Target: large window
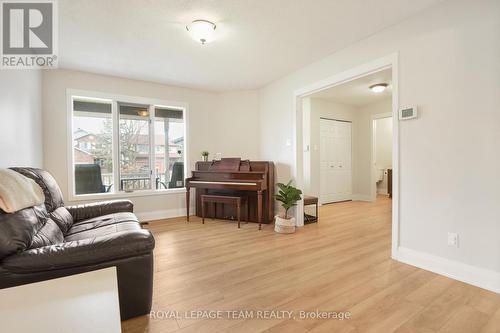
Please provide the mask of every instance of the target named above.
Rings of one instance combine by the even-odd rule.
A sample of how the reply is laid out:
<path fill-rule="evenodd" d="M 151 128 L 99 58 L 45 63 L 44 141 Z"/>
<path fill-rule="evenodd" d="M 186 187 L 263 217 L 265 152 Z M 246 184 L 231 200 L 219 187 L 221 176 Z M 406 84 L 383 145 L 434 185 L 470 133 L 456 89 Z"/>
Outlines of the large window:
<path fill-rule="evenodd" d="M 72 173 L 72 194 L 79 195 L 149 191 L 162 191 L 184 187 L 185 154 L 185 107 L 157 105 L 144 100 L 145 103 L 130 102 L 125 99 L 99 99 L 91 96 L 87 97 L 71 96 L 72 124 L 72 136 L 71 140 L 73 168 Z"/>

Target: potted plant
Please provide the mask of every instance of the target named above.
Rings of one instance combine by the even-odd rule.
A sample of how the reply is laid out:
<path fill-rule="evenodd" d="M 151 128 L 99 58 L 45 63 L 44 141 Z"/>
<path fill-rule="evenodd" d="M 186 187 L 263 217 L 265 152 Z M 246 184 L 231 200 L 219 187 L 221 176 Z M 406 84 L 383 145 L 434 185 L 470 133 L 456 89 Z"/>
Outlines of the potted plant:
<path fill-rule="evenodd" d="M 207 151 L 202 151 L 201 155 L 203 159 L 203 161 L 207 162 L 208 160 L 209 152 Z"/>
<path fill-rule="evenodd" d="M 302 191 L 298 189 L 291 185 L 292 180 L 287 183 L 288 184 L 278 183 L 279 192 L 275 196 L 276 200 L 280 201 L 282 206 L 285 209 L 283 217 L 279 215 L 275 216 L 275 231 L 279 233 L 295 233 L 295 218 L 288 215 L 289 209 L 297 205 L 297 203 L 301 198 Z"/>

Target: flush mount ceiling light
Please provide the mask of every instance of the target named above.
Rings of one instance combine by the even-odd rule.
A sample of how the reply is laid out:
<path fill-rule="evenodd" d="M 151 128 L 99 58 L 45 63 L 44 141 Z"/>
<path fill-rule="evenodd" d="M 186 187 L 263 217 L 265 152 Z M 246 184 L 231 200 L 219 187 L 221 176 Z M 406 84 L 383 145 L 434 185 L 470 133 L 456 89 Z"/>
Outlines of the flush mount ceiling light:
<path fill-rule="evenodd" d="M 212 22 L 205 20 L 194 20 L 192 23 L 186 26 L 186 30 L 190 33 L 192 38 L 202 44 L 208 43 L 214 40 L 215 34 L 216 25 Z"/>
<path fill-rule="evenodd" d="M 380 93 L 384 91 L 387 88 L 388 84 L 386 83 L 380 83 L 372 85 L 369 87 L 373 92 L 377 93 Z"/>
<path fill-rule="evenodd" d="M 138 111 L 137 110 L 137 115 L 141 117 L 145 117 L 149 116 L 149 111 L 146 109 L 142 109 Z"/>

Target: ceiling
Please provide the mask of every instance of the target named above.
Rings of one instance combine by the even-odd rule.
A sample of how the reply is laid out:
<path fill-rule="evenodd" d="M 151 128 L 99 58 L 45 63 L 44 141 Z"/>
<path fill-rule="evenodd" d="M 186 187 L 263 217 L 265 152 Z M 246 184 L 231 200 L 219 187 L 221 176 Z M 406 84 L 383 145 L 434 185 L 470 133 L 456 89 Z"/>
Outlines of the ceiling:
<path fill-rule="evenodd" d="M 258 88 L 310 63 L 323 58 L 359 40 L 397 23 L 441 1 L 434 0 L 259 0 L 65 0 L 59 2 L 59 67 L 216 91 L 226 91 Z M 192 40 L 186 31 L 185 25 L 195 19 L 207 19 L 217 23 L 217 40 L 207 45 L 201 45 Z"/>
<path fill-rule="evenodd" d="M 386 69 L 342 84 L 331 88 L 320 91 L 309 96 L 312 98 L 318 98 L 332 102 L 350 105 L 359 107 L 378 102 L 388 98 L 392 95 L 392 73 L 391 69 Z M 381 93 L 375 93 L 371 91 L 370 86 L 379 83 L 386 83 L 390 85 Z"/>

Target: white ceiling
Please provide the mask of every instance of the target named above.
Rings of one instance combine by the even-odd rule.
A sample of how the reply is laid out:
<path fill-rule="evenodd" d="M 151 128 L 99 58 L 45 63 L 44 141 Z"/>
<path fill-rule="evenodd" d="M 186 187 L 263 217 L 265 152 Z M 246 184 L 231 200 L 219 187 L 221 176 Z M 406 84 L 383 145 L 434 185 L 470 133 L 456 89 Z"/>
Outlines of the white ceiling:
<path fill-rule="evenodd" d="M 217 91 L 222 91 L 258 88 L 291 72 L 373 34 L 441 1 L 435 0 L 220 0 L 59 0 L 59 63 L 60 67 Z M 191 39 L 185 29 L 185 25 L 195 19 L 213 20 L 217 25 L 217 40 L 207 45 L 198 44 Z"/>
<path fill-rule="evenodd" d="M 313 94 L 309 97 L 323 99 L 333 102 L 356 106 L 362 106 L 381 101 L 388 98 L 392 95 L 392 72 L 390 68 L 386 70 L 380 71 L 342 84 Z M 390 84 L 383 93 L 375 93 L 371 91 L 370 86 L 378 83 L 385 83 Z"/>

